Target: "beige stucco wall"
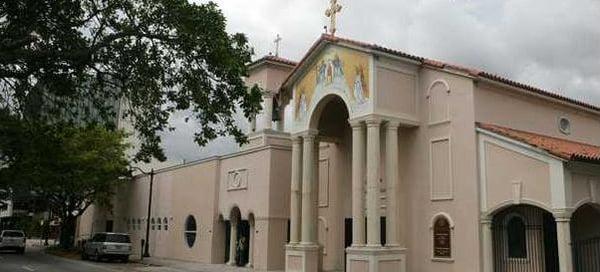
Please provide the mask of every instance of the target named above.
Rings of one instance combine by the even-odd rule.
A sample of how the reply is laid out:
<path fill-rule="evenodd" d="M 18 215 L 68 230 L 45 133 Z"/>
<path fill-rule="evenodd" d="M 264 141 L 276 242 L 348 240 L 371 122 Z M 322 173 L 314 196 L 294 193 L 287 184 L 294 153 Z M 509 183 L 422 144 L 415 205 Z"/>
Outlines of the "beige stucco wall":
<path fill-rule="evenodd" d="M 420 125 L 418 128 L 405 128 L 400 130 L 400 206 L 401 219 L 400 232 L 407 248 L 407 271 L 473 271 L 479 268 L 480 264 L 479 252 L 472 249 L 479 248 L 478 207 L 475 136 L 472 81 L 468 78 L 431 69 L 422 69 L 419 74 L 418 104 Z M 447 137 L 450 141 L 450 160 L 452 192 L 447 200 L 432 200 L 431 181 L 430 141 Z M 432 232 L 430 228 L 432 219 L 438 213 L 446 213 L 455 224 L 453 234 L 452 261 L 440 262 L 432 260 Z M 438 88 L 436 81 L 449 86 L 450 92 L 441 87 L 442 95 L 446 95 L 449 121 L 429 123 L 429 114 L 437 109 L 430 109 L 427 97 L 430 87 Z"/>
<path fill-rule="evenodd" d="M 550 169 L 548 163 L 502 147 L 486 141 L 485 146 L 485 159 L 486 179 L 487 183 L 486 190 L 487 206 L 491 212 L 504 204 L 511 203 L 517 203 L 524 200 L 542 204 L 546 207 L 552 207 L 552 203 L 550 189 Z"/>
<path fill-rule="evenodd" d="M 591 114 L 573 107 L 568 107 L 558 103 L 554 103 L 542 98 L 523 95 L 509 89 L 499 87 L 484 83 L 479 83 L 475 92 L 475 119 L 479 122 L 490 123 L 521 130 L 588 143 L 600 146 L 600 116 Z M 558 129 L 558 122 L 559 118 L 564 116 L 571 120 L 571 135 L 562 134 Z"/>

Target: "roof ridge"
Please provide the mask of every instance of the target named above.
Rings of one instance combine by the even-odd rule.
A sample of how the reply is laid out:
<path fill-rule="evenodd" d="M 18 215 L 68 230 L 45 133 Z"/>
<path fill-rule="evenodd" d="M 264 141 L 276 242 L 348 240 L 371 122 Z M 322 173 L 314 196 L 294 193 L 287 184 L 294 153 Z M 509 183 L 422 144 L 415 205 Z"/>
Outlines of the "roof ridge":
<path fill-rule="evenodd" d="M 575 144 L 586 145 L 592 147 L 600 148 L 600 146 L 582 142 L 557 137 L 539 133 L 522 130 L 512 128 L 499 125 L 495 124 L 488 123 L 476 122 L 477 126 L 485 129 L 485 127 L 481 127 L 480 125 L 485 126 L 492 126 L 504 129 L 512 130 L 513 131 L 522 133 L 531 134 L 537 136 L 541 136 L 543 137 L 561 141 L 568 142 Z"/>
<path fill-rule="evenodd" d="M 595 111 L 600 112 L 600 106 L 596 105 L 573 98 L 567 97 L 556 92 L 547 90 L 527 84 L 519 82 L 497 74 L 477 69 L 438 60 L 430 59 L 407 53 L 399 50 L 393 49 L 373 43 L 359 41 L 347 38 L 340 37 L 327 34 L 322 34 L 312 45 L 302 59 L 299 61 L 290 74 L 284 81 L 282 86 L 286 85 L 293 75 L 306 60 L 321 42 L 326 41 L 334 43 L 343 42 L 353 44 L 357 46 L 406 58 L 419 62 L 423 65 L 428 65 L 442 69 L 447 68 L 458 70 L 466 73 L 471 76 L 491 80 L 496 82 L 523 89 L 530 92 L 579 106 Z"/>

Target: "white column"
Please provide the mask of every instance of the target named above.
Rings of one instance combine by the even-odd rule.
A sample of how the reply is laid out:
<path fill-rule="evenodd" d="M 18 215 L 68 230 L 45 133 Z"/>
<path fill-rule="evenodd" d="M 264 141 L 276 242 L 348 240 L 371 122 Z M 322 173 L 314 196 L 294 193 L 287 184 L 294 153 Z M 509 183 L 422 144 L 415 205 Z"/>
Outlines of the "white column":
<path fill-rule="evenodd" d="M 272 129 L 272 124 L 273 98 L 273 94 L 269 92 L 265 92 L 263 95 L 264 106 L 263 111 L 263 129 Z"/>
<path fill-rule="evenodd" d="M 480 223 L 481 223 L 482 238 L 483 262 L 483 272 L 493 272 L 493 245 L 492 226 L 492 222 L 491 218 L 482 218 Z"/>
<path fill-rule="evenodd" d="M 237 240 L 237 222 L 234 218 L 230 218 L 230 233 L 229 256 L 229 260 L 227 264 L 231 266 L 235 266 L 236 264 L 236 256 L 237 250 L 236 252 Z"/>
<path fill-rule="evenodd" d="M 292 137 L 292 148 L 291 191 L 290 200 L 291 198 L 290 209 L 290 244 L 297 244 L 300 240 L 300 212 L 302 200 L 301 194 L 302 182 L 301 183 L 302 175 L 302 139 L 299 137 Z"/>
<path fill-rule="evenodd" d="M 366 198 L 367 214 L 367 246 L 373 247 L 377 247 L 381 246 L 380 215 L 379 183 L 380 175 L 380 128 L 381 120 L 377 119 L 371 119 L 366 121 L 367 129 L 367 183 L 367 194 Z"/>
<path fill-rule="evenodd" d="M 315 179 L 315 133 L 308 133 L 303 136 L 303 151 L 302 182 L 302 202 L 301 223 L 302 221 L 301 230 L 301 244 L 308 245 L 314 245 L 317 241 L 316 237 L 317 221 L 317 216 L 316 212 L 317 208 L 317 199 L 314 192 L 316 191 L 317 182 Z"/>
<path fill-rule="evenodd" d="M 352 234 L 353 232 L 352 243 L 352 247 L 363 246 L 365 243 L 365 220 L 363 196 L 364 192 L 364 177 L 365 157 L 364 124 L 361 122 L 351 122 L 352 130 L 352 218 Z"/>
<path fill-rule="evenodd" d="M 558 250 L 559 260 L 559 272 L 573 272 L 573 265 L 571 243 L 570 218 L 567 216 L 559 216 L 555 215 L 557 227 Z"/>
<path fill-rule="evenodd" d="M 248 255 L 248 262 L 246 265 L 246 267 L 251 268 L 253 267 L 253 253 L 255 234 L 255 230 L 254 222 L 249 222 L 249 228 Z"/>
<path fill-rule="evenodd" d="M 399 168 L 398 161 L 399 152 L 398 145 L 398 128 L 399 124 L 398 122 L 388 121 L 386 128 L 386 146 L 385 167 L 387 203 L 386 208 L 386 245 L 392 247 L 399 246 L 398 221 L 398 193 L 397 191 L 399 179 L 398 166 Z"/>

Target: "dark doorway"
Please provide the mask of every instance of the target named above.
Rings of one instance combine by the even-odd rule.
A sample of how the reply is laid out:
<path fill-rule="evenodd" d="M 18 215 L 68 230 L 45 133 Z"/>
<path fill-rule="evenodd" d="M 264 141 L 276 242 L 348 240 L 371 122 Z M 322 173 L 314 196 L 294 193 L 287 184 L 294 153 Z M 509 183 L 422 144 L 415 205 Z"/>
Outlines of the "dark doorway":
<path fill-rule="evenodd" d="M 386 223 L 386 217 L 381 217 L 380 220 L 380 231 L 381 245 L 386 245 L 386 232 L 387 228 Z"/>
<path fill-rule="evenodd" d="M 352 240 L 353 234 L 352 230 L 353 228 L 352 224 L 353 222 L 352 218 L 345 218 L 344 223 L 344 249 L 350 247 L 352 244 Z M 344 271 L 346 271 L 346 260 L 347 258 L 345 252 L 344 255 L 344 262 L 343 267 L 344 265 Z"/>
<path fill-rule="evenodd" d="M 231 224 L 229 220 L 225 221 L 224 220 L 225 232 L 225 246 L 224 263 L 227 263 L 229 260 L 230 245 L 231 235 Z"/>
<path fill-rule="evenodd" d="M 352 218 L 345 218 L 345 223 L 344 232 L 345 240 L 344 247 L 346 248 L 351 246 L 352 242 L 352 235 L 353 237 L 352 228 Z"/>
<path fill-rule="evenodd" d="M 113 220 L 107 220 L 106 223 L 106 230 L 104 231 L 109 232 L 113 232 Z"/>
<path fill-rule="evenodd" d="M 543 225 L 544 245 L 546 272 L 559 272 L 558 251 L 557 233 L 555 220 L 552 214 L 548 213 L 544 213 L 543 218 Z"/>
<path fill-rule="evenodd" d="M 249 259 L 249 247 L 250 239 L 249 241 L 250 230 L 250 226 L 248 220 L 242 220 L 238 225 L 237 248 L 236 247 L 237 257 L 236 264 L 239 266 L 243 266 L 247 264 Z"/>

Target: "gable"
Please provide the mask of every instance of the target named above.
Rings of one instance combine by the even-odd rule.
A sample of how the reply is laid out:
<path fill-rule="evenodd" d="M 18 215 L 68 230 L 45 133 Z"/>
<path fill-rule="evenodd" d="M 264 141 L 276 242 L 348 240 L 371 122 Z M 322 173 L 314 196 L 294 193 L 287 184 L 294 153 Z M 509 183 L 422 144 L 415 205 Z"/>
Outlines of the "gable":
<path fill-rule="evenodd" d="M 322 50 L 315 56 L 313 61 L 303 69 L 303 72 L 293 84 L 294 88 L 293 98 L 294 104 L 294 115 L 295 119 L 300 119 L 313 104 L 316 94 L 329 91 L 337 92 L 341 96 L 347 97 L 351 105 L 359 105 L 367 103 L 371 96 L 369 67 L 370 59 L 369 55 L 353 49 L 333 45 L 329 45 Z"/>

